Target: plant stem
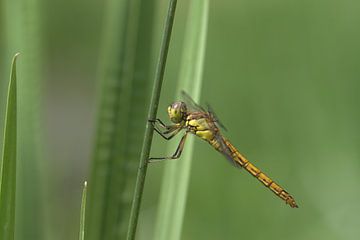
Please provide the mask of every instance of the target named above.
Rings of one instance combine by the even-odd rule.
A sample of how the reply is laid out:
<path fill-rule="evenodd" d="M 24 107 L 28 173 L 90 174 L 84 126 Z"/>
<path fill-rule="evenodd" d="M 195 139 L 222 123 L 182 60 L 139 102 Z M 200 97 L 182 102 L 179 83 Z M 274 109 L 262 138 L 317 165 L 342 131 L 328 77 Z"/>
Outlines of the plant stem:
<path fill-rule="evenodd" d="M 87 182 L 85 181 L 84 183 L 82 195 L 81 207 L 80 214 L 80 225 L 79 236 L 79 240 L 84 240 L 85 228 L 85 221 L 86 203 L 87 186 Z"/>
<path fill-rule="evenodd" d="M 166 62 L 170 41 L 172 28 L 174 20 L 175 12 L 176 8 L 177 0 L 170 0 L 162 41 L 160 49 L 160 53 L 157 65 L 153 87 L 152 92 L 148 114 L 148 119 L 152 119 L 156 118 L 160 95 L 162 85 Z M 127 240 L 131 240 L 135 239 L 136 230 L 137 226 L 141 203 L 145 180 L 149 155 L 153 136 L 153 127 L 147 122 L 142 149 L 136 183 L 133 201 L 130 216 L 129 227 L 128 229 Z"/>

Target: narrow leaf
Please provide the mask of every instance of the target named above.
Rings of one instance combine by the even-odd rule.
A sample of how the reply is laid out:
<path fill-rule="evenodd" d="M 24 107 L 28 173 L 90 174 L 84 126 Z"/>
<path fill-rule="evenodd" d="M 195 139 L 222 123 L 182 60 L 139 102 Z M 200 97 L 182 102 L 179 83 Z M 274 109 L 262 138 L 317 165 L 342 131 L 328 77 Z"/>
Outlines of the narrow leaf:
<path fill-rule="evenodd" d="M 80 227 L 79 236 L 79 240 L 84 240 L 85 230 L 85 218 L 86 202 L 87 184 L 87 183 L 85 180 L 82 195 L 81 207 L 80 218 Z"/>
<path fill-rule="evenodd" d="M 104 15 L 105 16 L 103 42 L 101 48 L 101 56 L 99 64 L 99 86 L 100 94 L 98 112 L 97 132 L 91 170 L 91 184 L 89 188 L 89 201 L 87 213 L 87 239 L 92 240 L 106 239 L 111 240 L 126 238 L 138 164 L 145 126 L 147 105 L 150 83 L 151 50 L 152 28 L 153 17 L 155 8 L 154 0 L 120 0 L 109 0 Z"/>
<path fill-rule="evenodd" d="M 18 65 L 17 91 L 18 95 L 17 105 L 18 109 L 18 121 L 17 130 L 19 137 L 17 140 L 17 158 L 18 166 L 16 216 L 16 224 L 17 228 L 16 235 L 17 239 L 36 240 L 48 239 L 44 236 L 47 231 L 44 231 L 52 220 L 44 221 L 43 217 L 45 216 L 43 210 L 52 206 L 42 199 L 44 193 L 44 187 L 49 181 L 42 181 L 47 171 L 44 171 L 46 161 L 43 161 L 43 153 L 47 148 L 42 140 L 44 125 L 42 121 L 42 91 L 42 74 L 45 64 L 43 53 L 43 48 L 46 44 L 42 44 L 42 8 L 42 0 L 2 0 L 0 10 L 3 17 L 4 28 L 2 32 L 6 44 L 7 54 L 12 56 L 13 52 L 21 51 L 21 61 Z"/>
<path fill-rule="evenodd" d="M 169 0 L 169 5 L 161 44 L 159 57 L 157 63 L 156 71 L 153 86 L 147 118 L 150 119 L 154 119 L 156 117 L 160 96 L 162 86 L 166 63 L 170 42 L 172 29 L 174 21 L 177 0 Z M 147 165 L 152 142 L 153 134 L 154 130 L 148 121 L 146 128 L 142 148 L 134 193 L 130 215 L 129 225 L 128 230 L 127 236 L 127 240 L 134 240 L 135 238 L 143 192 L 144 188 L 146 175 L 147 171 Z"/>
<path fill-rule="evenodd" d="M 186 200 L 190 171 L 191 161 L 193 152 L 194 138 L 188 137 L 185 146 L 184 151 L 181 157 L 178 161 L 173 161 L 166 163 L 158 210 L 158 218 L 156 224 L 154 240 L 177 240 L 181 239 L 181 233 L 186 204 Z M 209 5 L 208 0 L 190 1 L 190 6 L 186 29 L 182 60 L 177 90 L 177 96 L 180 97 L 180 91 L 185 90 L 195 101 L 199 102 L 202 83 L 202 77 L 206 40 Z M 168 154 L 173 154 L 174 150 L 177 146 L 178 142 L 174 141 L 170 143 Z"/>
<path fill-rule="evenodd" d="M 16 61 L 18 54 L 16 54 L 13 59 L 12 63 L 8 94 L 5 117 L 3 152 L 1 167 L 0 202 L 0 239 L 7 240 L 14 240 L 15 211 L 16 180 L 16 162 L 17 140 L 17 100 L 16 77 Z"/>

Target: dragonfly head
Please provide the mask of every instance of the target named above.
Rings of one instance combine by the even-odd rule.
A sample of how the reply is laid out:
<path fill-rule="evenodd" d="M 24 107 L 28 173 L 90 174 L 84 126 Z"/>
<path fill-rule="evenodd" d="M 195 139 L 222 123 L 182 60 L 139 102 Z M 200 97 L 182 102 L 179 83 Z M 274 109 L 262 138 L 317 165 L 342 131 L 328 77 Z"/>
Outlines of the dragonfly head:
<path fill-rule="evenodd" d="M 180 101 L 179 101 L 172 103 L 168 108 L 168 114 L 171 121 L 175 123 L 179 123 L 186 119 L 187 112 L 187 108 L 185 103 Z"/>

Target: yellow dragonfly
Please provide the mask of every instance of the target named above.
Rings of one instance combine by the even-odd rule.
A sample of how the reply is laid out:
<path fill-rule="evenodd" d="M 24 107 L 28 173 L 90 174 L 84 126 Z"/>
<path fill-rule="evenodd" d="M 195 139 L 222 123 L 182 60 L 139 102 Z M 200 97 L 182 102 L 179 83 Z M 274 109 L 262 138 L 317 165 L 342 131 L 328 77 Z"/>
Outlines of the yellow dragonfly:
<path fill-rule="evenodd" d="M 292 196 L 279 185 L 270 178 L 243 156 L 220 132 L 220 127 L 226 130 L 210 107 L 206 109 L 196 103 L 186 92 L 182 91 L 181 94 L 184 101 L 177 101 L 171 104 L 167 109 L 169 117 L 173 124 L 171 125 L 166 125 L 159 119 L 153 120 L 149 120 L 153 126 L 155 131 L 168 141 L 182 130 L 186 130 L 174 154 L 169 157 L 150 158 L 148 162 L 155 162 L 170 159 L 177 159 L 181 156 L 188 133 L 191 133 L 206 141 L 218 151 L 224 155 L 234 166 L 242 168 L 246 170 L 279 197 L 293 208 L 297 208 L 298 206 Z"/>

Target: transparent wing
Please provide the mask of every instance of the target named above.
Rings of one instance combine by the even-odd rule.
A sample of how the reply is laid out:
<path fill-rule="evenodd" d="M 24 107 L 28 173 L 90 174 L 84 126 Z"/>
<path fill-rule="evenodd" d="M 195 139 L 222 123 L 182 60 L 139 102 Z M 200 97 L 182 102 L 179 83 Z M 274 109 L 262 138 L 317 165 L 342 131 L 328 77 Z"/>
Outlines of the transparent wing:
<path fill-rule="evenodd" d="M 226 131 L 227 131 L 227 129 L 222 123 L 217 116 L 211 106 L 207 103 L 207 110 L 200 105 L 195 102 L 183 89 L 181 92 L 181 96 L 187 105 L 190 111 L 194 111 L 203 112 L 209 113 L 209 114 L 211 118 L 217 126 L 221 128 Z"/>
<path fill-rule="evenodd" d="M 208 112 L 215 123 L 224 130 L 227 131 L 227 129 L 224 125 L 219 119 L 213 109 L 210 105 L 211 104 L 206 103 L 208 110 Z"/>
<path fill-rule="evenodd" d="M 234 160 L 233 155 L 231 151 L 226 144 L 223 138 L 220 134 L 218 134 L 215 136 L 216 140 L 220 143 L 220 151 L 230 163 L 230 164 L 234 166 L 234 167 L 241 168 L 241 166 Z"/>
<path fill-rule="evenodd" d="M 181 96 L 183 100 L 184 100 L 188 107 L 190 111 L 196 111 L 203 112 L 207 112 L 203 107 L 198 104 L 183 90 L 181 92 Z"/>

